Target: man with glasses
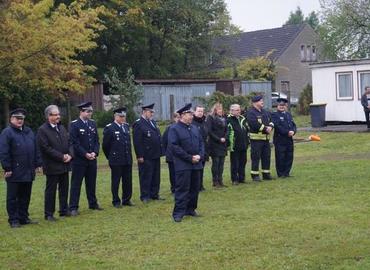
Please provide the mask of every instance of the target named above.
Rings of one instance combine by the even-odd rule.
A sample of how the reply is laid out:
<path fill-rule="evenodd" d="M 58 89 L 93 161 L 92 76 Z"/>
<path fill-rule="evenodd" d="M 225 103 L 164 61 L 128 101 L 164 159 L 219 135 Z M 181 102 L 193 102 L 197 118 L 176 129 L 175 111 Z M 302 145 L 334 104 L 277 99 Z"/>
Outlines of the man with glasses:
<path fill-rule="evenodd" d="M 292 167 L 294 147 L 293 142 L 293 137 L 296 133 L 296 125 L 293 120 L 292 116 L 287 110 L 288 99 L 283 98 L 277 98 L 277 111 L 272 114 L 272 120 L 274 124 L 275 131 L 274 132 L 273 141 L 275 148 L 275 157 L 277 176 L 283 178 L 290 177 L 290 171 Z"/>
<path fill-rule="evenodd" d="M 64 127 L 60 122 L 60 112 L 58 106 L 54 105 L 49 105 L 45 110 L 46 123 L 45 123 L 39 127 L 37 135 L 37 142 L 41 153 L 43 164 L 43 171 L 46 176 L 45 201 L 45 208 L 44 212 L 45 220 L 52 222 L 56 222 L 56 218 L 54 217 L 56 193 L 57 187 L 59 192 L 59 216 L 71 216 L 68 207 L 68 196 L 69 176 L 70 162 L 72 158 L 69 147 L 68 133 Z"/>
<path fill-rule="evenodd" d="M 154 103 L 153 104 L 142 106 L 142 115 L 133 125 L 133 141 L 139 168 L 140 188 L 140 198 L 143 203 L 147 203 L 151 200 L 164 200 L 159 196 L 160 184 L 160 158 L 162 154 L 161 136 L 160 131 L 153 119 L 154 109 L 153 111 Z"/>
<path fill-rule="evenodd" d="M 126 120 L 126 108 L 122 107 L 114 110 L 114 121 L 106 126 L 103 133 L 103 140 L 102 147 L 105 155 L 109 162 L 109 165 L 111 169 L 111 181 L 112 203 L 115 208 L 120 208 L 123 206 L 134 206 L 134 204 L 130 201 L 132 196 L 132 165 L 131 142 L 129 126 Z M 119 196 L 119 187 L 122 178 L 122 201 Z"/>
<path fill-rule="evenodd" d="M 85 187 L 89 208 L 93 210 L 103 210 L 99 205 L 96 196 L 97 161 L 96 159 L 99 153 L 100 144 L 96 125 L 95 121 L 91 119 L 93 110 L 92 106 L 92 102 L 85 102 L 78 105 L 79 111 L 79 118 L 71 122 L 70 127 L 70 143 L 72 144 L 74 157 L 72 161 L 72 170 L 70 194 L 69 208 L 72 216 L 78 216 L 79 202 L 82 182 L 85 178 Z"/>
<path fill-rule="evenodd" d="M 5 172 L 4 175 L 7 186 L 7 197 L 6 204 L 8 215 L 8 221 L 11 228 L 16 228 L 22 225 L 33 224 L 37 223 L 29 218 L 28 210 L 31 196 L 32 184 L 35 177 L 35 169 L 41 167 L 41 159 L 36 147 L 36 142 L 34 134 L 30 128 L 24 125 L 24 120 L 26 116 L 26 110 L 19 108 L 10 112 L 10 123 L 8 127 L 3 130 L 0 136 L 0 158 L 1 164 Z"/>

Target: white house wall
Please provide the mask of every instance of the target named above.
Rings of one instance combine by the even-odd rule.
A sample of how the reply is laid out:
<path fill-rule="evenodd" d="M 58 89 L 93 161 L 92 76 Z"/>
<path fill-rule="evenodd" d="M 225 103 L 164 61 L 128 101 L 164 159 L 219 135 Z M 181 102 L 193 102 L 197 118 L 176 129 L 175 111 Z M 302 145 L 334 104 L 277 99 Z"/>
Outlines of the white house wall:
<path fill-rule="evenodd" d="M 365 121 L 364 113 L 361 104 L 358 86 L 358 71 L 370 71 L 370 64 L 365 65 L 349 65 L 325 67 L 312 67 L 313 100 L 314 104 L 326 103 L 326 117 L 325 121 L 341 121 L 345 122 L 360 121 Z M 353 100 L 337 100 L 336 87 L 336 72 L 352 72 Z"/>

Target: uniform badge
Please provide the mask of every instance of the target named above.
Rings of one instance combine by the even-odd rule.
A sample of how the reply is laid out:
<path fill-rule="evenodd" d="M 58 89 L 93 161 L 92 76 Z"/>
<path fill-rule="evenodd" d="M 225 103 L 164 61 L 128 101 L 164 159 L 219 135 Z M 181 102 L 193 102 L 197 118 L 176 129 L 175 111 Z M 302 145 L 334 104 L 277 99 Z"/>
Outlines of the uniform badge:
<path fill-rule="evenodd" d="M 284 120 L 284 117 L 280 117 L 280 120 Z"/>
<path fill-rule="evenodd" d="M 147 132 L 147 137 L 151 137 L 151 134 L 149 130 Z"/>

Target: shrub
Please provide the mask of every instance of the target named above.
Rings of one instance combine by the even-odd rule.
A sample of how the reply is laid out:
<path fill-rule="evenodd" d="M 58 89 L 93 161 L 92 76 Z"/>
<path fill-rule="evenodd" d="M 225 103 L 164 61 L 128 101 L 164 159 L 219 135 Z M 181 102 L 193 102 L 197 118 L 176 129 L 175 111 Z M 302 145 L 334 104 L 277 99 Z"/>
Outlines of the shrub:
<path fill-rule="evenodd" d="M 300 95 L 298 103 L 298 113 L 304 115 L 308 115 L 309 113 L 310 105 L 312 102 L 312 86 L 309 84 L 307 84 L 303 89 Z"/>

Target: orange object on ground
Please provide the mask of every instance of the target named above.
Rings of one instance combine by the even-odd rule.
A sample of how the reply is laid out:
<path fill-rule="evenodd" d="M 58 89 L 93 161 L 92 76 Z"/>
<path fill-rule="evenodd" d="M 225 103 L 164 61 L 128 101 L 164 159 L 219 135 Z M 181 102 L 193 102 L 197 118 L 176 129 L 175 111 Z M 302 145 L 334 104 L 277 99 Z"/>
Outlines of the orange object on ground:
<path fill-rule="evenodd" d="M 321 141 L 321 138 L 317 135 L 310 135 L 309 138 L 309 140 L 314 141 Z"/>

